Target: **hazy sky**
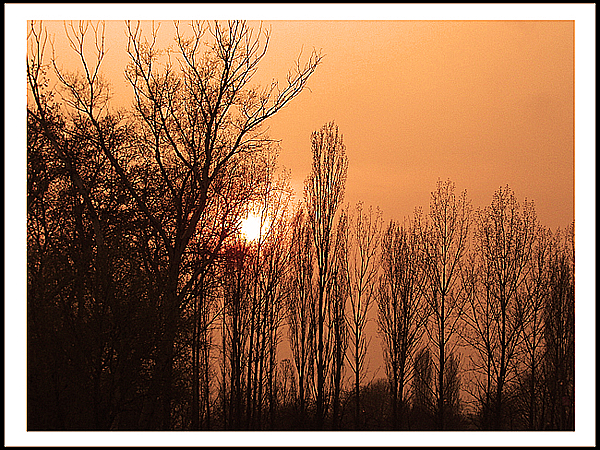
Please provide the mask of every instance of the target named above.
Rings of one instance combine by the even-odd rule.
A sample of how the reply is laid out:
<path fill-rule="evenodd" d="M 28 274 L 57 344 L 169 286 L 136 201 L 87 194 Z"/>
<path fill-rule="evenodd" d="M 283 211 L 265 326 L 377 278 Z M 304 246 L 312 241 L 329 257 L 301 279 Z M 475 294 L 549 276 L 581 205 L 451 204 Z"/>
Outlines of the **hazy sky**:
<path fill-rule="evenodd" d="M 580 357 L 587 351 L 595 352 L 595 29 L 595 6 L 566 4 L 502 5 L 456 4 L 423 5 L 373 4 L 240 5 L 172 4 L 86 4 L 6 4 L 5 84 L 23 89 L 6 89 L 5 111 L 7 182 L 24 187 L 25 173 L 25 113 L 21 106 L 24 96 L 24 70 L 19 70 L 25 50 L 25 19 L 115 19 L 116 29 L 122 29 L 122 19 L 185 19 L 214 18 L 286 19 L 263 22 L 272 28 L 271 44 L 260 71 L 266 83 L 274 76 L 282 80 L 301 50 L 306 57 L 313 48 L 324 51 L 324 61 L 309 81 L 309 88 L 270 121 L 271 136 L 282 140 L 279 162 L 291 170 L 295 187 L 299 189 L 310 168 L 310 133 L 331 120 L 335 120 L 344 136 L 349 159 L 347 199 L 381 207 L 387 219 L 411 215 L 416 205 L 426 209 L 437 179 L 453 179 L 459 192 L 466 188 L 475 206 L 488 205 L 496 188 L 509 184 L 522 202 L 524 197 L 535 200 L 540 222 L 553 228 L 567 226 L 574 217 L 574 187 L 576 183 L 578 252 L 577 383 L 587 383 L 584 396 L 577 397 L 577 433 L 567 436 L 553 435 L 552 443 L 569 445 L 594 438 L 595 367 L 592 359 Z M 23 248 L 26 216 L 23 196 L 6 195 L 5 210 L 9 212 L 5 234 L 20 247 L 10 254 L 12 264 L 6 265 L 7 293 L 16 292 L 23 302 L 6 302 L 7 325 L 18 344 L 6 346 L 6 357 L 18 370 L 6 372 L 6 384 L 11 386 L 9 429 L 11 442 L 46 445 L 50 442 L 66 443 L 64 435 L 28 434 L 22 432 L 25 414 L 25 306 L 26 267 Z M 121 32 L 109 35 L 113 51 L 123 51 L 125 39 Z M 465 434 L 444 434 L 444 445 L 464 445 Z M 353 444 L 372 444 L 372 435 L 353 434 Z M 123 61 L 110 55 L 105 63 L 109 71 L 116 71 Z M 171 444 L 172 435 L 153 435 L 153 445 Z M 523 435 L 502 435 L 503 443 L 523 444 Z M 265 436 L 253 435 L 245 443 L 259 443 Z M 332 21 L 288 21 L 288 19 L 336 19 Z M 314 444 L 332 444 L 320 436 Z M 407 21 L 379 19 L 412 19 Z"/>
<path fill-rule="evenodd" d="M 382 209 L 386 217 L 401 220 L 421 205 L 427 210 L 430 195 L 438 178 L 455 181 L 458 192 L 466 188 L 475 207 L 489 204 L 495 190 L 508 184 L 521 201 L 526 197 L 535 201 L 540 222 L 553 228 L 568 226 L 574 217 L 574 21 L 480 21 L 312 20 L 294 21 L 263 21 L 262 26 L 271 30 L 270 45 L 254 81 L 264 86 L 274 79 L 284 82 L 286 74 L 301 53 L 304 60 L 314 48 L 324 55 L 322 63 L 309 80 L 308 88 L 268 122 L 271 138 L 281 140 L 280 164 L 291 171 L 293 187 L 300 194 L 311 164 L 310 135 L 325 123 L 334 120 L 343 134 L 349 160 L 346 200 L 353 204 L 360 200 Z M 108 21 L 106 31 L 107 56 L 102 66 L 115 91 L 113 104 L 121 106 L 131 101 L 131 90 L 124 80 L 123 69 L 126 62 L 124 21 Z M 68 68 L 74 56 L 66 46 L 62 21 L 47 22 L 46 26 L 54 37 L 59 61 Z M 172 44 L 172 21 L 160 23 L 160 43 Z M 260 22 L 250 22 L 257 30 Z"/>
<path fill-rule="evenodd" d="M 540 222 L 551 227 L 566 226 L 574 219 L 574 98 L 574 22 L 570 21 L 282 21 L 265 23 L 273 29 L 270 50 L 263 67 L 288 67 L 303 46 L 305 53 L 313 48 L 323 49 L 324 60 L 309 82 L 310 92 L 303 93 L 271 121 L 271 135 L 282 139 L 280 163 L 290 168 L 296 182 L 301 183 L 310 169 L 310 133 L 327 121 L 335 120 L 344 136 L 349 162 L 347 197 L 352 203 L 358 200 L 381 207 L 388 217 L 400 219 L 413 212 L 415 206 L 428 206 L 429 196 L 438 178 L 454 180 L 458 190 L 467 189 L 475 206 L 490 204 L 494 190 L 509 183 L 520 199 L 527 197 L 536 201 Z"/>

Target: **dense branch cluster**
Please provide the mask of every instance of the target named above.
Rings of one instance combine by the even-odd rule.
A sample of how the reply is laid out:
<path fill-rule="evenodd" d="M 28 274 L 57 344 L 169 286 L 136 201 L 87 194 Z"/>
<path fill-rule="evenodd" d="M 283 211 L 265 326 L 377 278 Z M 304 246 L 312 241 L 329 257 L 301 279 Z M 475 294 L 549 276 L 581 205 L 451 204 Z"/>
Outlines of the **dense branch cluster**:
<path fill-rule="evenodd" d="M 465 192 L 456 196 L 454 182 L 440 180 L 432 193 L 428 214 L 419 209 L 403 223 L 392 220 L 385 226 L 378 208 L 344 204 L 348 160 L 342 134 L 333 121 L 311 134 L 312 169 L 305 183 L 304 198 L 295 204 L 287 175 L 277 169 L 277 146 L 262 125 L 301 92 L 322 59 L 317 52 L 291 70 L 283 86 L 275 82 L 261 89 L 251 83 L 269 44 L 270 33 L 237 21 L 175 25 L 174 46 L 159 49 L 156 27 L 146 37 L 140 24 L 125 22 L 129 62 L 125 74 L 133 93 L 131 109 L 117 112 L 110 107 L 110 85 L 100 74 L 106 55 L 103 23 L 65 24 L 67 38 L 80 63 L 80 72 L 65 72 L 55 54 L 46 60 L 48 39 L 41 24 L 31 22 L 28 42 L 27 211 L 28 430 L 165 430 L 574 429 L 574 228 L 552 232 L 537 222 L 533 201 L 520 204 L 509 186 L 499 188 L 488 207 L 473 209 Z M 377 325 L 385 369 L 385 378 L 374 379 L 368 355 L 374 351 L 372 325 Z M 239 228 L 248 216 L 260 220 L 258 237 L 244 236 Z"/>

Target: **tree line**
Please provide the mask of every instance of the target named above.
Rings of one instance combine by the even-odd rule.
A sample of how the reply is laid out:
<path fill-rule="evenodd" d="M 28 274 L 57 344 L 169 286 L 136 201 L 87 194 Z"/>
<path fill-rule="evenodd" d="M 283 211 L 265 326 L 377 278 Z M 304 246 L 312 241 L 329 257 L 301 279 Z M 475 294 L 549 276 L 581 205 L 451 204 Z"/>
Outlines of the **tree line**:
<path fill-rule="evenodd" d="M 253 77 L 268 47 L 269 31 L 251 29 L 244 21 L 175 24 L 174 46 L 167 50 L 157 47 L 157 28 L 144 35 L 139 24 L 126 22 L 128 64 L 124 74 L 134 94 L 131 109 L 112 109 L 110 86 L 100 70 L 106 54 L 103 23 L 65 23 L 65 34 L 81 65 L 78 73 L 62 69 L 41 23 L 29 23 L 27 70 L 28 91 L 27 138 L 27 385 L 29 430 L 435 430 L 461 429 L 514 430 L 574 429 L 574 225 L 553 232 L 537 222 L 533 201 L 519 202 L 509 185 L 496 191 L 489 207 L 474 209 L 465 191 L 456 195 L 453 181 L 437 181 L 427 212 L 417 208 L 412 217 L 384 224 L 380 209 L 344 203 L 348 161 L 343 136 L 333 121 L 311 134 L 312 167 L 300 202 L 294 201 L 288 175 L 277 169 L 277 144 L 266 134 L 265 122 L 299 94 L 323 58 L 317 51 L 291 69 L 284 84 L 255 87 Z M 382 342 L 386 377 L 367 382 L 367 352 L 372 344 L 366 325 L 375 317 Z M 250 239 L 239 231 L 249 214 L 260 219 L 259 235 Z M 289 345 L 290 358 L 281 358 L 283 344 Z"/>

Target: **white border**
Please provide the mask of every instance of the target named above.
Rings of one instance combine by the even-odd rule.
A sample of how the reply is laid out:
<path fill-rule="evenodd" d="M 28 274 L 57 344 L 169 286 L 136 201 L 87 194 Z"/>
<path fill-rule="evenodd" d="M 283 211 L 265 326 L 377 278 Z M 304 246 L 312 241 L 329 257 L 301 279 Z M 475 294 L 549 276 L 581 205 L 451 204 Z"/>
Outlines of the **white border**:
<path fill-rule="evenodd" d="M 10 4 L 5 4 L 5 241 L 5 424 L 5 446 L 128 446 L 287 446 L 292 445 L 315 446 L 472 446 L 500 445 L 507 446 L 595 446 L 595 142 L 595 4 L 335 4 L 154 4 Z M 136 19 L 179 19 L 194 18 L 284 20 L 346 19 L 375 20 L 575 20 L 576 45 L 575 70 L 575 144 L 575 204 L 577 276 L 576 281 L 577 302 L 576 313 L 577 334 L 576 347 L 576 432 L 533 433 L 419 432 L 402 433 L 380 432 L 356 433 L 234 432 L 130 433 L 26 432 L 25 386 L 26 340 L 25 328 L 26 244 L 26 159 L 23 145 L 26 127 L 25 92 L 26 19 L 56 20 L 88 18 L 109 20 Z"/>

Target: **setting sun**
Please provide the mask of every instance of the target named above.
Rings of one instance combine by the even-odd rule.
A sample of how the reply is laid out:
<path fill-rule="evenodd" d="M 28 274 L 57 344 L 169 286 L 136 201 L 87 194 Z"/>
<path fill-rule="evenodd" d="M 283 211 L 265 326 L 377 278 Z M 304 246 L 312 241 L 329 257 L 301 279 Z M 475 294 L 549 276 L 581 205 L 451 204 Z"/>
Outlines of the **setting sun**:
<path fill-rule="evenodd" d="M 242 220 L 241 228 L 241 232 L 243 236 L 246 240 L 250 242 L 258 240 L 261 234 L 261 216 L 251 213 L 249 213 L 247 218 Z"/>

